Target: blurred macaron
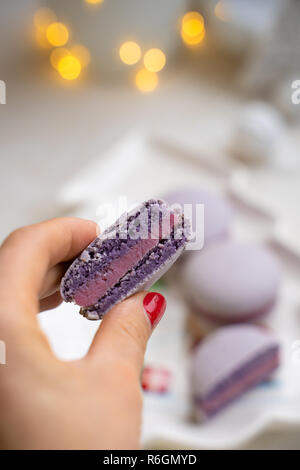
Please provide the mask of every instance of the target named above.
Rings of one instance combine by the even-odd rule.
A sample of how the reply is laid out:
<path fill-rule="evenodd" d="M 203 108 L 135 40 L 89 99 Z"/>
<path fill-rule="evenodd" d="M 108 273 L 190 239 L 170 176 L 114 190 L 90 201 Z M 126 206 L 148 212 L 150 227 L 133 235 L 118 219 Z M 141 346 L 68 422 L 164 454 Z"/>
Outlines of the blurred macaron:
<path fill-rule="evenodd" d="M 182 278 L 186 298 L 193 311 L 211 321 L 223 324 L 250 321 L 259 319 L 271 311 L 277 300 L 280 282 L 280 267 L 276 257 L 267 247 L 228 240 L 211 244 L 205 250 L 196 253 L 188 259 L 183 269 Z"/>
<path fill-rule="evenodd" d="M 230 203 L 224 195 L 223 197 L 220 193 L 208 190 L 192 188 L 184 188 L 168 192 L 161 197 L 171 205 L 176 204 L 180 205 L 183 210 L 185 205 L 190 205 L 191 214 L 192 229 L 194 233 L 197 227 L 196 213 L 196 205 L 201 203 L 204 207 L 204 228 L 203 225 L 203 221 L 198 221 L 198 228 L 200 222 L 200 229 L 203 230 L 204 240 L 204 246 L 213 241 L 227 237 L 230 232 L 230 226 L 233 216 L 233 210 Z"/>
<path fill-rule="evenodd" d="M 223 327 L 210 335 L 193 350 L 191 369 L 191 392 L 193 404 L 194 417 L 200 421 L 214 415 L 234 400 L 260 383 L 268 379 L 279 366 L 279 343 L 273 334 L 265 329 L 252 325 L 243 324 Z"/>

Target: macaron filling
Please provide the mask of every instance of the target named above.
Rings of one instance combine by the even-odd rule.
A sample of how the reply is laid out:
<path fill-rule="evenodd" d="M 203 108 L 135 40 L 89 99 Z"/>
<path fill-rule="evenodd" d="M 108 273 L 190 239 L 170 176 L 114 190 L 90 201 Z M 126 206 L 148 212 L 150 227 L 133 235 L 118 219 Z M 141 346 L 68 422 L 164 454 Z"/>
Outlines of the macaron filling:
<path fill-rule="evenodd" d="M 139 286 L 148 280 L 152 280 L 156 273 L 160 273 L 163 268 L 168 265 L 169 261 L 178 256 L 183 250 L 187 240 L 185 234 L 180 238 L 175 237 L 176 229 L 174 229 L 171 235 L 170 239 L 160 241 L 156 247 L 152 250 L 129 271 L 113 286 L 93 305 L 87 308 L 81 308 L 80 313 L 84 316 L 90 319 L 100 319 L 116 302 L 120 301 L 132 293 L 138 290 Z"/>
<path fill-rule="evenodd" d="M 277 368 L 279 364 L 279 347 L 273 347 L 273 348 L 257 356 L 234 372 L 228 377 L 215 386 L 215 387 L 204 396 L 200 397 L 195 397 L 196 406 L 200 408 L 202 413 L 207 417 L 209 417 L 213 415 L 240 395 L 269 377 Z"/>
<path fill-rule="evenodd" d="M 112 260 L 107 267 L 105 273 L 99 272 L 84 285 L 78 289 L 74 296 L 74 299 L 77 305 L 84 307 L 94 304 L 98 299 L 104 295 L 106 291 L 112 287 L 115 283 L 137 264 L 137 262 L 159 243 L 159 240 L 150 239 L 148 240 L 140 240 L 132 247 L 127 250 L 120 258 Z"/>
<path fill-rule="evenodd" d="M 168 237 L 178 219 L 174 213 L 160 201 L 150 200 L 132 214 L 128 215 L 124 220 L 120 219 L 101 236 L 95 239 L 72 264 L 62 280 L 61 289 L 62 297 L 68 302 L 74 301 L 82 306 L 90 305 L 102 296 L 105 290 L 109 289 L 117 279 L 123 275 L 136 264 L 139 259 L 156 246 L 161 238 Z"/>

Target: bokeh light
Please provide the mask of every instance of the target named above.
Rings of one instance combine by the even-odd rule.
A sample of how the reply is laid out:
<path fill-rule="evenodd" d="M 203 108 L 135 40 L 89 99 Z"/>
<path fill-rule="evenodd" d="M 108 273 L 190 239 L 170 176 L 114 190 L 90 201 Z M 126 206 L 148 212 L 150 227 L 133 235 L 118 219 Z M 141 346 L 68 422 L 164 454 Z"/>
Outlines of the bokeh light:
<path fill-rule="evenodd" d="M 187 35 L 182 32 L 181 34 L 182 38 L 185 43 L 186 44 L 190 46 L 196 46 L 200 44 L 203 40 L 205 37 L 206 32 L 205 29 L 204 29 L 200 35 L 193 37 Z"/>
<path fill-rule="evenodd" d="M 64 79 L 69 80 L 74 80 L 79 77 L 80 74 L 82 69 L 80 62 L 77 58 L 70 54 L 67 54 L 60 59 L 57 66 L 57 69 L 59 73 Z"/>
<path fill-rule="evenodd" d="M 77 58 L 80 62 L 82 67 L 86 67 L 90 62 L 91 60 L 91 56 L 89 50 L 84 46 L 80 44 L 79 44 L 72 46 L 70 50 L 71 54 Z"/>
<path fill-rule="evenodd" d="M 154 48 L 147 51 L 144 56 L 144 65 L 147 70 L 151 72 L 157 72 L 161 71 L 164 67 L 166 63 L 166 57 L 163 51 L 157 48 Z"/>
<path fill-rule="evenodd" d="M 47 29 L 50 24 L 56 22 L 57 18 L 55 14 L 51 9 L 45 7 L 37 10 L 34 16 L 34 24 L 38 31 L 42 32 L 46 32 Z"/>
<path fill-rule="evenodd" d="M 69 32 L 67 27 L 62 23 L 58 22 L 54 22 L 49 25 L 47 29 L 46 34 L 47 39 L 52 46 L 58 47 L 63 46 L 68 42 L 69 36 Z"/>
<path fill-rule="evenodd" d="M 187 45 L 194 46 L 199 44 L 203 41 L 206 32 L 205 29 L 204 19 L 200 13 L 196 12 L 189 12 L 182 17 L 181 28 L 181 36 L 183 40 Z"/>
<path fill-rule="evenodd" d="M 70 52 L 68 49 L 64 48 L 56 48 L 51 51 L 50 58 L 51 65 L 52 65 L 54 69 L 57 69 L 59 63 L 62 58 L 70 54 Z"/>
<path fill-rule="evenodd" d="M 144 68 L 141 68 L 137 73 L 135 77 L 135 83 L 138 89 L 146 94 L 155 90 L 158 84 L 158 75 L 155 73 L 148 70 Z"/>
<path fill-rule="evenodd" d="M 190 36 L 198 36 L 202 31 L 204 27 L 204 20 L 201 14 L 197 12 L 190 12 L 186 14 L 185 14 L 182 20 L 182 31 L 186 34 Z"/>
<path fill-rule="evenodd" d="M 132 41 L 128 41 L 123 43 L 120 47 L 119 52 L 120 57 L 123 63 L 130 65 L 136 64 L 140 59 L 141 57 L 141 49 L 139 45 L 136 42 Z"/>
<path fill-rule="evenodd" d="M 216 4 L 214 11 L 216 16 L 216 17 L 222 21 L 226 22 L 229 21 L 228 12 L 226 7 L 223 1 L 221 0 Z"/>
<path fill-rule="evenodd" d="M 83 0 L 87 3 L 90 4 L 98 4 L 103 3 L 104 0 Z"/>

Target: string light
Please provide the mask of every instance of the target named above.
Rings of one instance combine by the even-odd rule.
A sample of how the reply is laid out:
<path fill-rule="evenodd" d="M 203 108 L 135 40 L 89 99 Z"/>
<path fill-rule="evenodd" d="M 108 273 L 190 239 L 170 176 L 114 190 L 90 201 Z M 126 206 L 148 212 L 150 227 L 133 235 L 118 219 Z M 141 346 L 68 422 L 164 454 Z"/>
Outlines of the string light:
<path fill-rule="evenodd" d="M 46 8 L 41 8 L 37 10 L 34 16 L 34 24 L 37 30 L 41 32 L 46 32 L 48 26 L 52 23 L 56 22 L 57 18 L 54 12 L 50 9 L 45 7 Z"/>
<path fill-rule="evenodd" d="M 91 60 L 91 56 L 89 50 L 84 46 L 80 44 L 78 44 L 73 46 L 72 46 L 70 50 L 70 53 L 80 61 L 82 67 L 85 67 L 89 64 Z"/>
<path fill-rule="evenodd" d="M 75 45 L 68 49 L 63 46 L 69 41 L 69 31 L 65 24 L 58 22 L 55 14 L 49 8 L 41 8 L 34 14 L 34 23 L 36 30 L 36 39 L 39 45 L 45 48 L 55 47 L 50 54 L 50 62 L 53 68 L 57 70 L 61 77 L 67 80 L 74 80 L 78 78 L 81 73 L 83 67 L 87 66 L 90 62 L 90 52 L 86 47 L 80 44 Z"/>
<path fill-rule="evenodd" d="M 62 23 L 58 22 L 54 22 L 49 25 L 46 31 L 46 35 L 47 39 L 52 46 L 58 47 L 63 46 L 68 42 L 69 36 L 69 32 L 67 27 Z"/>
<path fill-rule="evenodd" d="M 204 20 L 201 14 L 197 12 L 189 12 L 182 17 L 181 28 L 181 36 L 184 42 L 188 45 L 194 46 L 200 44 L 203 40 L 205 36 L 206 30 L 205 32 L 205 27 Z"/>
<path fill-rule="evenodd" d="M 74 80 L 78 78 L 81 72 L 82 68 L 80 62 L 77 58 L 70 54 L 67 54 L 59 60 L 57 67 L 58 72 L 59 72 L 62 77 L 67 80 Z"/>
<path fill-rule="evenodd" d="M 135 83 L 138 89 L 143 92 L 148 93 L 154 91 L 158 84 L 158 78 L 157 74 L 148 70 L 144 68 L 141 68 L 137 73 L 135 77 Z"/>
<path fill-rule="evenodd" d="M 151 72 L 157 72 L 161 71 L 164 67 L 166 63 L 166 57 L 162 50 L 161 50 L 157 48 L 154 48 L 147 51 L 144 56 L 144 65 L 147 70 Z"/>
<path fill-rule="evenodd" d="M 128 65 L 133 65 L 137 63 L 140 60 L 141 56 L 141 49 L 139 45 L 136 42 L 132 41 L 128 41 L 123 43 L 120 47 L 119 52 L 120 57 L 122 62 Z"/>

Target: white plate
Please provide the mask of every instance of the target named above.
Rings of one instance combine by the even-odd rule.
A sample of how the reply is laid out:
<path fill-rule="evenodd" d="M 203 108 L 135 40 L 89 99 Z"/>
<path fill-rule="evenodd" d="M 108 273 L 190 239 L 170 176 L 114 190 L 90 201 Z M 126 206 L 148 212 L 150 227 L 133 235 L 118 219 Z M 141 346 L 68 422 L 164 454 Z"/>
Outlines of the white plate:
<path fill-rule="evenodd" d="M 152 197 L 157 197 L 176 186 L 198 186 L 226 192 L 234 196 L 233 201 L 236 211 L 232 235 L 239 239 L 267 243 L 275 250 L 282 264 L 283 279 L 279 301 L 267 322 L 278 334 L 282 347 L 282 366 L 273 382 L 258 387 L 244 396 L 208 422 L 200 425 L 192 424 L 189 420 L 188 379 L 188 359 L 183 332 L 185 307 L 178 295 L 169 288 L 164 287 L 168 302 L 167 312 L 149 343 L 145 363 L 151 366 L 167 367 L 174 374 L 170 393 L 165 395 L 145 394 L 143 441 L 145 446 L 189 448 L 235 448 L 261 432 L 273 427 L 284 429 L 292 425 L 300 425 L 300 334 L 300 307 L 299 296 L 300 262 L 284 237 L 279 237 L 280 218 L 275 209 L 269 212 L 268 208 L 256 204 L 252 197 L 248 201 L 246 188 L 239 184 L 232 190 L 235 170 L 223 164 L 219 167 L 207 157 L 203 159 L 195 158 L 192 154 L 154 141 L 140 134 L 133 134 L 123 140 L 104 157 L 96 158 L 94 163 L 62 188 L 59 198 L 62 207 L 78 204 L 74 214 L 97 219 L 96 210 L 100 203 L 112 201 L 121 196 L 126 196 L 131 204 Z M 98 327 L 98 322 L 89 322 L 78 314 L 78 307 L 64 303 L 54 311 L 41 314 L 40 322 L 58 356 L 67 360 L 80 357 L 85 354 Z"/>

